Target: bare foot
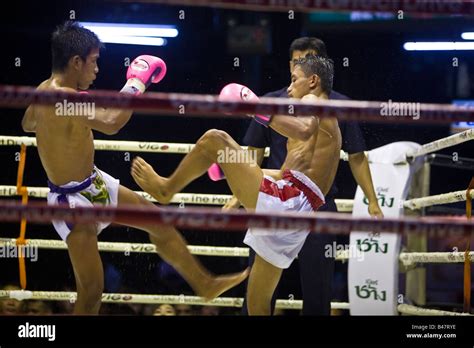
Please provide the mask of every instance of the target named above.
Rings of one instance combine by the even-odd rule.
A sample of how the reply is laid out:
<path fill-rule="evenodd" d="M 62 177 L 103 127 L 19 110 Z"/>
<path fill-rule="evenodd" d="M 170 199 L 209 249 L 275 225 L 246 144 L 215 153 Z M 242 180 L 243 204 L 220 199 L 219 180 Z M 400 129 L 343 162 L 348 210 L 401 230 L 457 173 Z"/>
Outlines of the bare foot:
<path fill-rule="evenodd" d="M 250 272 L 250 268 L 248 268 L 241 272 L 221 276 L 217 276 L 211 280 L 204 292 L 198 294 L 199 296 L 204 297 L 206 301 L 210 301 L 214 299 L 226 291 L 234 287 L 239 284 L 247 278 Z"/>
<path fill-rule="evenodd" d="M 140 157 L 135 157 L 132 163 L 131 170 L 131 174 L 135 181 L 144 191 L 148 193 L 160 203 L 163 204 L 168 204 L 173 196 L 169 195 L 164 188 L 166 183 L 167 179 L 162 177 L 158 175 L 148 163 Z"/>

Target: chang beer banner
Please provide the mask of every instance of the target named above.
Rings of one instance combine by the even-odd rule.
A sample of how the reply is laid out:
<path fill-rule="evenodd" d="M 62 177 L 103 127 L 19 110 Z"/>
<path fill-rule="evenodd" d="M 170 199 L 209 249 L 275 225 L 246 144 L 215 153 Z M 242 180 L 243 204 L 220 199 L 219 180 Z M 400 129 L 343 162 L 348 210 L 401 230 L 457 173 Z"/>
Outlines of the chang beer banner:
<path fill-rule="evenodd" d="M 351 315 L 398 315 L 397 307 L 398 289 L 398 264 L 401 236 L 391 233 L 373 233 L 353 231 L 350 237 L 350 248 L 356 248 L 359 258 L 349 258 L 349 272 L 348 277 L 350 309 Z M 417 149 L 421 145 L 410 142 L 397 142 L 370 151 L 368 155 L 373 182 L 378 199 L 379 205 L 386 217 L 398 217 L 403 215 L 403 202 L 407 196 L 413 174 L 419 167 L 423 159 L 419 159 L 413 164 L 393 164 L 396 163 L 405 162 L 405 153 L 410 150 Z M 355 195 L 353 211 L 353 217 L 368 217 L 368 201 L 365 197 L 362 189 L 358 187 Z"/>

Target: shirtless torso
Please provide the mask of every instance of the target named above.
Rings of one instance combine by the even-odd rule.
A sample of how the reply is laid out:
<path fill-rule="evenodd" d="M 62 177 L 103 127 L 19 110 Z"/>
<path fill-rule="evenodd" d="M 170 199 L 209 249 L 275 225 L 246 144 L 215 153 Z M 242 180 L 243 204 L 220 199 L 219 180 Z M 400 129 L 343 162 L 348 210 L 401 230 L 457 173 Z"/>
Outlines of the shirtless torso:
<path fill-rule="evenodd" d="M 302 172 L 318 185 L 325 196 L 329 190 L 334 180 L 339 162 L 341 143 L 341 135 L 337 120 L 333 118 L 325 118 L 320 120 L 318 131 L 307 140 L 305 141 L 289 138 L 287 144 L 287 156 L 282 167 L 282 171 L 286 169 L 296 170 Z"/>
<path fill-rule="evenodd" d="M 62 185 L 72 181 L 81 181 L 90 176 L 93 168 L 94 158 L 94 150 L 92 129 L 82 122 L 72 117 L 65 117 L 56 115 L 56 109 L 54 105 L 48 106 L 41 106 L 37 105 L 30 108 L 29 112 L 33 113 L 36 123 L 36 136 L 39 155 L 43 166 L 50 181 L 57 185 Z M 51 78 L 39 84 L 38 90 L 45 90 L 50 89 L 70 92 L 75 90 L 68 88 L 61 87 L 55 79 Z"/>

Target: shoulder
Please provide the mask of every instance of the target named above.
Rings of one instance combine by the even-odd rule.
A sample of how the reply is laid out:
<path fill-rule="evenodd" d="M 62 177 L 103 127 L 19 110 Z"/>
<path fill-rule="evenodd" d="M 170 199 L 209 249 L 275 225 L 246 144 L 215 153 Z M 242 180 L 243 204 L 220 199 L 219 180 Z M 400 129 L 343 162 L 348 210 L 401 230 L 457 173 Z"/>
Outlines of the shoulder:
<path fill-rule="evenodd" d="M 73 93 L 78 93 L 77 89 L 57 85 L 54 81 L 51 81 L 50 79 L 42 82 L 37 88 L 37 90 L 40 90 L 45 91 L 47 90 L 52 91 L 64 92 Z"/>
<path fill-rule="evenodd" d="M 307 100 L 321 100 L 321 98 L 319 98 L 313 94 L 308 94 L 304 96 L 301 99 L 302 101 Z"/>
<path fill-rule="evenodd" d="M 63 92 L 74 93 L 78 93 L 78 91 L 72 88 L 68 87 L 53 87 L 50 89 L 54 89 L 56 91 Z"/>

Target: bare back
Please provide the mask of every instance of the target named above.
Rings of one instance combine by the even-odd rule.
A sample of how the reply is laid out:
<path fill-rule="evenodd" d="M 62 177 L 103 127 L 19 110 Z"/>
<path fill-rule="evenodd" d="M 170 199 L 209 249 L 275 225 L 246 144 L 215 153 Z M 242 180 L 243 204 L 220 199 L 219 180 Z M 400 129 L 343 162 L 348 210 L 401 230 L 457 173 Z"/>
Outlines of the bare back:
<path fill-rule="evenodd" d="M 36 121 L 36 136 L 39 155 L 43 166 L 50 181 L 57 185 L 62 185 L 72 181 L 82 181 L 90 175 L 93 169 L 94 157 L 94 150 L 92 130 L 81 122 L 78 122 L 73 118 L 77 116 L 57 116 L 55 105 L 47 106 L 34 105 L 30 111 L 34 113 Z M 39 85 L 38 90 L 61 89 L 53 79 L 48 79 Z"/>
<path fill-rule="evenodd" d="M 342 139 L 337 119 L 333 118 L 323 118 L 320 122 L 318 131 L 306 141 L 297 140 L 289 138 L 287 144 L 287 156 L 281 170 L 289 169 L 300 171 L 306 175 L 318 185 L 325 196 L 328 193 L 333 183 L 337 170 L 340 158 L 340 152 Z"/>

